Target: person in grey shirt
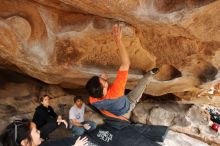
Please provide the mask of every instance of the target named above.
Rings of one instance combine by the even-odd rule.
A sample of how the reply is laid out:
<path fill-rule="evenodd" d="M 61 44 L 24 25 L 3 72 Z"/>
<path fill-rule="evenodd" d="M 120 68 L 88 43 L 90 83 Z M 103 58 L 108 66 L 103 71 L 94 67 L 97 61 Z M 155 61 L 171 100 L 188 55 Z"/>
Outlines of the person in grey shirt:
<path fill-rule="evenodd" d="M 78 135 L 76 136 L 83 135 L 85 131 L 91 131 L 95 129 L 96 127 L 96 123 L 91 121 L 84 121 L 85 104 L 83 101 L 81 96 L 78 96 L 74 97 L 74 104 L 69 111 L 70 128 L 72 128 L 73 135 Z"/>

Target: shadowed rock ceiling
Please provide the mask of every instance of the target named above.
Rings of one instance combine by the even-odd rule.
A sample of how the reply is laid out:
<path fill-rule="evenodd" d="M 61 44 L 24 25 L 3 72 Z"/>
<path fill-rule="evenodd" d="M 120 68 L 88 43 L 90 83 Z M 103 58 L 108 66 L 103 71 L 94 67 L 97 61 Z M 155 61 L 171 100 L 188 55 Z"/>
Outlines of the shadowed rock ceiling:
<path fill-rule="evenodd" d="M 120 0 L 116 1 L 108 0 L 104 1 L 92 0 L 55 0 L 51 1 L 37 0 L 0 0 L 0 65 L 6 68 L 20 72 L 49 84 L 55 84 L 60 85 L 65 88 L 76 88 L 83 87 L 88 78 L 94 75 L 103 72 L 109 73 L 109 77 L 114 77 L 119 65 L 120 61 L 118 54 L 118 50 L 111 36 L 111 28 L 116 23 L 121 23 L 123 31 L 123 41 L 128 51 L 131 61 L 131 68 L 127 88 L 131 89 L 144 72 L 156 66 L 162 69 L 144 92 L 156 96 L 168 93 L 172 93 L 183 99 L 189 99 L 193 102 L 219 104 L 220 102 L 217 97 L 207 98 L 199 94 L 207 91 L 212 86 L 217 85 L 219 81 L 220 55 L 220 1 L 208 0 Z M 220 91 L 216 86 L 216 94 Z"/>

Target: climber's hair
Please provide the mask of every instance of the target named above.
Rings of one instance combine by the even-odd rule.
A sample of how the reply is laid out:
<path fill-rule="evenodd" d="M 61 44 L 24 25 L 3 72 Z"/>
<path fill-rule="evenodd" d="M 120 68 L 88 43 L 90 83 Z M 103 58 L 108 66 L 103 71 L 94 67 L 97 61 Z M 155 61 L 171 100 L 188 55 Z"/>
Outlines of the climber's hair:
<path fill-rule="evenodd" d="M 89 96 L 91 96 L 95 98 L 101 98 L 103 95 L 103 88 L 99 80 L 99 77 L 97 76 L 92 76 L 94 77 L 90 78 L 86 84 L 86 89 L 89 94 Z"/>

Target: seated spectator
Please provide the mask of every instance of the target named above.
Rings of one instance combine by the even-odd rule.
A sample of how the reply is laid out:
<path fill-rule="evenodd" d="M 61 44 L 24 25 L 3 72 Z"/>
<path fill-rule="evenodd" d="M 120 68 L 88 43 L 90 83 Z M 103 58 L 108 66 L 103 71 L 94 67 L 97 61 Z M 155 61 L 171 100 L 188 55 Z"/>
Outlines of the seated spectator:
<path fill-rule="evenodd" d="M 85 108 L 85 104 L 84 104 L 81 96 L 76 96 L 74 99 L 74 104 L 71 108 L 69 112 L 69 115 L 70 125 L 72 129 L 73 133 L 73 135 L 84 135 L 82 134 L 86 131 L 91 131 L 95 129 L 96 128 L 96 124 L 94 122 L 90 121 L 84 121 L 84 114 Z"/>
<path fill-rule="evenodd" d="M 51 106 L 49 106 L 50 102 L 48 101 L 50 100 L 49 96 L 45 95 L 40 98 L 40 100 L 41 104 L 36 108 L 33 118 L 33 121 L 36 125 L 39 130 L 40 130 L 41 134 L 40 134 L 42 139 L 43 138 L 45 140 L 49 140 L 48 135 L 58 127 L 61 123 L 65 124 L 66 128 L 68 126 L 67 122 L 64 120 L 63 120 L 61 116 L 56 114 Z"/>
<path fill-rule="evenodd" d="M 1 136 L 1 142 L 3 145 L 4 146 L 39 146 L 41 143 L 41 146 L 47 145 L 47 141 L 42 144 L 42 140 L 40 137 L 40 132 L 36 127 L 35 123 L 31 122 L 32 121 L 25 119 L 21 119 L 23 120 L 16 120 L 12 123 L 8 125 Z M 73 146 L 86 146 L 88 145 L 88 141 L 87 137 L 85 137 L 81 139 L 79 137 Z M 62 139 L 57 141 L 59 141 L 59 146 L 63 146 L 61 145 L 60 144 L 62 140 Z M 55 146 L 54 143 L 53 146 Z M 72 146 L 72 143 L 71 144 Z"/>

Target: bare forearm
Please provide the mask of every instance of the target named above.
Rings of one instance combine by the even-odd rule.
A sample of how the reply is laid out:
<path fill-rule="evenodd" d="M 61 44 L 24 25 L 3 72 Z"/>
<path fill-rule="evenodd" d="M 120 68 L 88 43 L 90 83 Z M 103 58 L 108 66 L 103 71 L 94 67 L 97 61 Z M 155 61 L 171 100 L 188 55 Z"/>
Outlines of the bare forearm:
<path fill-rule="evenodd" d="M 129 57 L 126 49 L 122 41 L 122 31 L 121 26 L 120 26 L 117 24 L 113 26 L 113 30 L 112 31 L 113 37 L 118 48 L 119 48 L 121 61 L 121 65 L 119 69 L 120 70 L 128 71 L 127 70 L 129 69 L 130 63 Z"/>
<path fill-rule="evenodd" d="M 74 123 L 73 125 L 80 127 L 82 127 L 82 124 L 78 123 Z"/>
<path fill-rule="evenodd" d="M 73 120 L 71 121 L 73 125 L 80 127 L 84 126 L 80 123 L 76 121 Z"/>
<path fill-rule="evenodd" d="M 128 70 L 130 65 L 130 60 L 126 49 L 122 41 L 120 41 L 116 43 L 118 48 L 119 48 L 120 53 L 121 63 L 120 70 Z"/>

